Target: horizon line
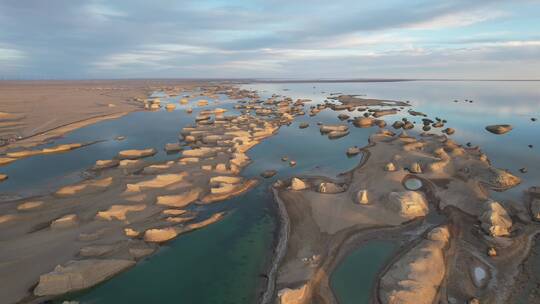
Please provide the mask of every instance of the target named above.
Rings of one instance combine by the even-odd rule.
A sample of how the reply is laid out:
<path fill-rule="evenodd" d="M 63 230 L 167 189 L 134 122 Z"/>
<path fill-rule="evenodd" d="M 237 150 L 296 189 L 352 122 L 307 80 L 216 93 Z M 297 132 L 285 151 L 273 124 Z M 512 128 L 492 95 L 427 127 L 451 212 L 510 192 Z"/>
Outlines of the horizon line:
<path fill-rule="evenodd" d="M 490 82 L 502 82 L 506 81 L 515 82 L 538 82 L 540 79 L 500 79 L 478 78 L 341 78 L 320 78 L 316 79 L 302 78 L 244 78 L 221 78 L 223 77 L 209 78 L 196 77 L 192 78 L 181 78 L 166 77 L 162 78 L 72 78 L 68 79 L 60 78 L 30 78 L 26 79 L 22 78 L 6 78 L 0 79 L 0 82 L 27 82 L 40 81 L 132 81 L 136 80 L 159 81 L 177 81 L 223 81 L 246 82 L 269 83 L 326 83 L 379 82 L 396 82 L 419 81 L 467 81 Z"/>

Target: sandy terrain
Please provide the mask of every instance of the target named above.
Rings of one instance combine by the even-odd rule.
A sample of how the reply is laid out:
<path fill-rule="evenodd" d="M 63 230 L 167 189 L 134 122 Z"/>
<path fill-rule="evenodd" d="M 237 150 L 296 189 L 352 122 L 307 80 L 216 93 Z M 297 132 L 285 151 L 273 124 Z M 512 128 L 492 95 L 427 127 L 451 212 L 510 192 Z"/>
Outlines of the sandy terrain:
<path fill-rule="evenodd" d="M 118 156 L 110 160 L 97 160 L 93 170 L 96 177 L 55 190 L 52 194 L 0 203 L 0 240 L 3 249 L 0 253 L 0 285 L 5 286 L 0 291 L 0 296 L 7 304 L 20 301 L 37 302 L 65 293 L 88 288 L 132 266 L 141 259 L 153 253 L 159 245 L 185 233 L 211 225 L 228 215 L 223 212 L 200 216 L 191 206 L 217 203 L 250 190 L 257 185 L 257 179 L 245 179 L 238 175 L 251 162 L 245 152 L 276 132 L 281 125 L 290 123 L 304 109 L 301 102 L 293 103 L 291 98 L 271 98 L 260 104 L 256 92 L 240 90 L 232 87 L 206 85 L 201 92 L 193 93 L 189 98 L 202 95 L 211 100 L 219 93 L 227 94 L 232 99 L 242 99 L 234 106 L 244 114 L 228 116 L 225 109 L 204 110 L 194 109 L 195 123 L 181 130 L 179 142 L 170 144 L 179 155 L 178 160 L 156 163 L 144 160 L 165 147 L 148 147 L 148 149 L 119 151 Z M 24 157 L 36 153 L 43 153 L 43 150 L 24 150 L 14 155 Z M 142 103 L 149 109 L 162 107 L 156 101 Z M 165 90 L 170 94 L 177 94 L 179 87 Z M 75 145 L 64 148 L 77 148 L 81 145 Z M 50 151 L 64 150 L 63 146 Z M 202 106 L 210 103 L 198 101 Z"/>
<path fill-rule="evenodd" d="M 137 98 L 141 100 L 146 99 L 149 93 L 155 88 L 171 86 L 177 86 L 189 89 L 206 82 L 159 80 L 104 80 L 102 81 L 0 81 L 0 152 L 20 147 L 29 147 L 42 143 L 48 139 L 60 136 L 75 129 L 107 119 L 114 119 L 133 111 L 142 110 L 143 104 Z"/>
<path fill-rule="evenodd" d="M 30 147 L 88 124 L 118 117 L 135 110 L 161 110 L 159 101 L 146 98 L 150 90 L 159 89 L 170 95 L 184 94 L 195 86 L 203 90 L 180 100 L 181 105 L 194 96 L 204 96 L 209 100 L 200 100 L 197 106 L 205 106 L 220 93 L 239 100 L 235 106 L 242 114 L 234 116 L 219 108 L 201 111 L 194 106 L 194 124 L 181 130 L 178 142 L 142 150 L 119 151 L 117 158 L 96 161 L 93 178 L 55 190 L 52 194 L 0 203 L 0 261 L 0 297 L 8 303 L 23 301 L 36 303 L 64 293 L 88 288 L 132 266 L 155 251 L 160 245 L 180 235 L 213 224 L 228 215 L 222 212 L 201 216 L 190 206 L 212 204 L 246 192 L 257 185 L 257 179 L 244 179 L 239 174 L 250 161 L 245 152 L 300 115 L 305 115 L 304 102 L 276 95 L 260 102 L 257 93 L 228 86 L 197 82 L 110 81 L 106 82 L 3 82 L 7 94 L 1 97 L 0 129 L 5 140 L 0 165 L 35 155 L 70 151 L 91 143 L 77 143 L 41 149 Z M 488 190 L 503 191 L 519 184 L 519 178 L 492 166 L 487 156 L 478 148 L 465 148 L 443 135 L 424 133 L 418 137 L 409 136 L 405 130 L 415 126 L 406 120 L 393 122 L 392 127 L 404 130 L 399 136 L 385 128 L 386 122 L 381 117 L 399 112 L 409 105 L 405 102 L 359 98 L 348 94 L 335 97 L 342 104 L 326 103 L 310 107 L 312 117 L 325 108 L 354 111 L 358 107 L 364 108 L 364 116 L 350 119 L 354 126 L 361 128 L 377 125 L 382 129 L 371 137 L 368 147 L 353 149 L 347 153 L 362 154 L 362 161 L 356 168 L 333 179 L 317 176 L 300 176 L 274 184 L 273 190 L 279 206 L 283 226 L 263 303 L 337 303 L 329 282 L 329 275 L 352 250 L 374 238 L 392 239 L 400 243 L 400 250 L 379 273 L 372 295 L 372 303 L 415 303 L 416 294 L 422 294 L 423 303 L 455 303 L 477 298 L 490 303 L 505 303 L 511 294 L 523 263 L 529 254 L 532 239 L 540 231 L 531 218 L 540 219 L 540 190 L 532 189 L 521 209 L 516 203 L 491 201 Z M 331 139 L 349 135 L 348 124 L 320 126 L 321 132 Z M 144 160 L 163 148 L 180 156 L 177 160 L 159 163 Z M 423 129 L 442 128 L 446 121 L 425 119 Z M 391 110 L 367 109 L 371 106 L 392 106 Z M 411 115 L 426 117 L 424 113 L 408 110 Z"/>
<path fill-rule="evenodd" d="M 379 276 L 378 288 L 374 293 L 373 303 L 418 303 L 418 295 L 422 294 L 422 303 L 460 303 L 475 298 L 492 303 L 506 303 L 519 271 L 519 266 L 528 256 L 531 240 L 538 231 L 538 225 L 532 225 L 528 210 L 512 208 L 511 202 L 495 202 L 490 200 L 488 189 L 502 191 L 517 185 L 521 180 L 505 171 L 492 167 L 487 156 L 477 148 L 464 148 L 446 137 L 424 133 L 418 139 L 403 133 L 398 136 L 386 129 L 370 136 L 370 145 L 362 149 L 363 159 L 358 167 L 334 180 L 318 177 L 300 177 L 274 184 L 276 199 L 285 207 L 287 216 L 282 219 L 288 228 L 286 253 L 280 264 L 276 277 L 277 303 L 336 303 L 327 279 L 344 255 L 354 247 L 350 246 L 354 238 L 381 237 L 390 229 L 406 232 L 413 223 L 423 228 L 398 239 L 404 248 Z M 416 191 L 407 190 L 407 179 L 415 178 L 422 183 Z M 425 234 L 428 228 L 446 221 L 448 226 Z M 494 248 L 495 254 L 488 254 L 490 248 Z"/>

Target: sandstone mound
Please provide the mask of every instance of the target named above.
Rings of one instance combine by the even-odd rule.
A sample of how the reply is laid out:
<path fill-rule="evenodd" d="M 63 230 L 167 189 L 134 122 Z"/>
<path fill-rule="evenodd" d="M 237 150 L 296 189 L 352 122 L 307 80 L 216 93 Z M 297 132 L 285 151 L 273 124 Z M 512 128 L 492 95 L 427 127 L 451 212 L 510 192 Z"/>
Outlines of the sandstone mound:
<path fill-rule="evenodd" d="M 331 194 L 340 193 L 345 191 L 344 187 L 335 183 L 329 182 L 322 182 L 324 183 L 320 183 L 318 188 L 318 192 L 322 193 L 326 193 Z"/>
<path fill-rule="evenodd" d="M 436 227 L 428 234 L 426 239 L 422 241 L 408 252 L 404 256 L 391 266 L 381 279 L 379 293 L 381 303 L 386 304 L 431 304 L 435 302 L 439 287 L 444 277 L 446 271 L 445 266 L 445 259 L 444 255 L 449 241 L 449 232 L 447 227 Z"/>
<path fill-rule="evenodd" d="M 126 220 L 126 216 L 128 212 L 136 212 L 144 210 L 147 206 L 143 204 L 139 204 L 137 205 L 112 205 L 109 209 L 105 211 L 101 211 L 97 213 L 96 217 L 100 219 L 109 220 L 109 221 L 114 219 L 121 220 L 121 221 Z"/>
<path fill-rule="evenodd" d="M 94 259 L 90 260 L 71 261 L 62 266 L 58 266 L 51 272 L 40 276 L 39 282 L 34 291 L 35 296 L 43 296 L 58 295 L 88 288 L 93 286 L 107 279 L 117 273 L 135 264 L 135 262 L 127 260 L 99 260 Z"/>
<path fill-rule="evenodd" d="M 170 195 L 158 196 L 156 204 L 165 206 L 178 208 L 182 208 L 188 205 L 198 199 L 200 194 L 202 193 L 202 189 L 196 188 L 177 195 Z"/>
<path fill-rule="evenodd" d="M 292 178 L 291 183 L 291 187 L 290 185 L 291 190 L 300 191 L 298 190 L 303 190 L 308 188 L 308 186 L 304 181 L 300 179 L 295 177 L 296 178 Z"/>
<path fill-rule="evenodd" d="M 307 289 L 308 289 L 307 285 L 304 285 L 300 287 L 295 289 L 293 289 L 287 288 L 283 289 L 278 292 L 279 304 L 301 304 L 305 303 L 306 298 L 307 294 Z"/>
<path fill-rule="evenodd" d="M 490 200 L 485 203 L 486 210 L 481 216 L 482 227 L 486 232 L 492 236 L 507 236 L 510 234 L 510 230 L 512 226 L 512 221 L 506 210 L 504 208 L 500 203 Z"/>
<path fill-rule="evenodd" d="M 148 148 L 150 149 L 134 150 L 136 149 L 128 150 L 124 150 L 119 152 L 118 154 L 118 158 L 121 159 L 128 159 L 133 160 L 135 159 L 147 157 L 155 155 L 157 152 L 157 150 L 152 148 Z"/>
<path fill-rule="evenodd" d="M 145 188 L 160 188 L 165 187 L 174 183 L 182 181 L 187 174 L 183 172 L 178 174 L 163 174 L 155 176 L 153 179 L 132 184 L 126 184 L 127 192 L 139 192 Z"/>
<path fill-rule="evenodd" d="M 501 135 L 499 134 L 504 134 L 510 132 L 513 128 L 511 125 L 507 124 L 501 124 L 499 125 L 490 125 L 485 127 L 487 131 L 492 132 L 490 133 Z"/>
<path fill-rule="evenodd" d="M 428 204 L 423 194 L 418 192 L 412 191 L 404 191 L 402 192 L 393 192 L 389 193 L 388 198 L 389 208 L 394 211 L 399 212 L 400 216 L 405 218 L 410 219 L 427 215 L 428 211 L 429 211 Z"/>
<path fill-rule="evenodd" d="M 178 234 L 177 230 L 173 227 L 167 227 L 169 228 L 155 229 L 150 229 L 146 231 L 145 230 L 144 239 L 147 243 L 148 242 L 158 243 L 165 242 L 174 238 L 178 235 Z"/>
<path fill-rule="evenodd" d="M 97 160 L 94 166 L 93 167 L 94 170 L 105 169 L 114 167 L 119 165 L 119 161 L 115 159 L 111 160 Z"/>

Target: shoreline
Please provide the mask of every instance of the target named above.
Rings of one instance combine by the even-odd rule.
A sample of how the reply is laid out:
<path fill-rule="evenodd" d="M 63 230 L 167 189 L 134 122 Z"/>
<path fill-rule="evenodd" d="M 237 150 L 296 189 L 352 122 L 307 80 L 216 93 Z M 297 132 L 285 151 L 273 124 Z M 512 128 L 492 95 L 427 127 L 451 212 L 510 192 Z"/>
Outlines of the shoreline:
<path fill-rule="evenodd" d="M 476 265 L 487 265 L 492 268 L 488 268 L 489 277 L 490 281 L 494 275 L 492 274 L 497 274 L 498 267 L 504 268 L 504 266 L 497 265 L 497 262 L 490 257 L 487 257 L 485 253 L 485 246 L 502 246 L 501 252 L 503 255 L 504 246 L 496 240 L 492 240 L 476 231 L 471 235 L 454 235 L 457 228 L 464 230 L 477 226 L 472 225 L 467 219 L 463 219 L 464 216 L 453 212 L 441 209 L 457 207 L 458 211 L 462 210 L 464 214 L 471 216 L 473 223 L 479 217 L 482 211 L 480 206 L 475 206 L 475 201 L 481 198 L 473 197 L 470 206 L 462 205 L 459 201 L 451 203 L 445 201 L 447 198 L 456 200 L 456 196 L 452 198 L 452 194 L 444 193 L 439 192 L 440 196 L 434 196 L 440 189 L 442 184 L 448 183 L 453 181 L 454 177 L 449 174 L 450 177 L 432 174 L 433 167 L 428 167 L 428 165 L 436 164 L 441 165 L 443 160 L 447 161 L 446 157 L 455 157 L 463 155 L 469 156 L 474 154 L 474 157 L 478 158 L 484 162 L 483 157 L 487 160 L 487 156 L 478 154 L 480 150 L 469 149 L 455 143 L 446 136 L 439 136 L 432 134 L 428 134 L 424 133 L 418 136 L 409 136 L 404 132 L 398 136 L 387 129 L 381 128 L 381 132 L 370 136 L 367 145 L 359 149 L 362 153 L 362 158 L 358 164 L 349 170 L 339 174 L 335 177 L 309 176 L 300 176 L 301 180 L 309 185 L 308 190 L 315 192 L 323 193 L 324 191 L 317 188 L 317 184 L 320 186 L 325 183 L 341 186 L 345 185 L 345 192 L 354 180 L 356 175 L 362 174 L 357 172 L 370 160 L 371 156 L 376 159 L 379 158 L 378 148 L 379 142 L 383 137 L 385 141 L 391 138 L 397 142 L 401 141 L 404 145 L 404 151 L 398 151 L 396 155 L 407 158 L 406 163 L 400 163 L 399 158 L 392 158 L 398 167 L 404 168 L 402 170 L 410 171 L 409 167 L 404 167 L 412 164 L 410 158 L 411 154 L 409 149 L 414 149 L 415 153 L 419 151 L 425 152 L 423 145 L 418 149 L 418 144 L 434 141 L 440 141 L 438 147 L 443 152 L 438 152 L 429 147 L 429 163 L 423 162 L 425 159 L 417 160 L 421 165 L 422 172 L 418 172 L 414 173 L 410 172 L 406 175 L 402 176 L 400 182 L 400 186 L 407 189 L 405 181 L 410 178 L 417 178 L 424 184 L 423 189 L 416 189 L 422 191 L 427 198 L 430 208 L 433 206 L 436 211 L 432 210 L 429 212 L 428 216 L 434 215 L 435 212 L 440 217 L 446 216 L 450 221 L 449 226 L 452 231 L 452 237 L 449 242 L 451 248 L 447 249 L 447 255 L 453 255 L 467 258 L 472 254 L 476 261 Z M 417 229 L 424 229 L 421 235 L 427 235 L 428 231 L 434 224 L 428 221 L 427 216 L 420 221 L 416 219 L 401 222 L 400 224 L 390 224 L 378 227 L 374 226 L 369 227 L 369 225 L 374 225 L 373 222 L 367 222 L 363 225 L 367 227 L 351 226 L 343 230 L 338 230 L 334 234 L 328 232 L 330 236 L 337 236 L 329 241 L 326 239 L 330 254 L 322 254 L 322 263 L 318 266 L 317 271 L 313 277 L 308 282 L 306 293 L 316 292 L 317 300 L 322 300 L 327 303 L 336 303 L 337 299 L 330 283 L 330 279 L 336 268 L 351 252 L 360 248 L 364 242 L 368 242 L 375 239 L 384 239 L 385 235 L 400 241 L 400 237 L 404 237 L 399 233 L 407 233 L 409 225 L 415 226 L 420 225 Z M 213 115 L 215 115 L 215 125 L 221 124 L 229 126 L 234 123 L 227 122 L 227 118 L 220 115 L 219 120 L 217 113 L 213 113 L 206 110 L 204 115 L 202 110 L 198 117 L 196 125 L 192 127 L 187 127 L 182 130 L 182 135 L 185 139 L 180 139 L 180 142 L 186 141 L 186 145 L 197 151 L 198 154 L 186 155 L 184 166 L 192 162 L 197 158 L 197 166 L 202 159 L 218 157 L 220 165 L 224 160 L 224 153 L 228 153 L 231 151 L 224 151 L 228 144 L 226 142 L 231 139 L 230 135 L 219 130 L 214 129 Z M 263 304 L 271 303 L 272 300 L 276 299 L 276 287 L 280 286 L 277 282 L 280 272 L 280 267 L 287 258 L 287 253 L 289 242 L 298 238 L 291 235 L 291 217 L 287 211 L 287 199 L 291 199 L 287 195 L 284 200 L 280 195 L 278 189 L 283 187 L 271 185 L 269 188 L 272 192 L 273 200 L 276 204 L 277 208 L 277 212 L 271 212 L 277 215 L 278 228 L 275 234 L 273 243 L 276 244 L 275 254 L 270 254 L 265 267 L 267 271 L 269 268 L 267 283 L 260 284 L 261 288 L 257 292 Z M 56 138 L 79 128 L 108 119 L 115 119 L 140 110 L 132 110 L 134 111 L 99 115 L 64 125 L 63 125 L 31 135 L 25 138 L 21 139 L 21 144 L 24 140 L 33 139 L 37 141 L 43 136 L 49 139 Z M 399 263 L 400 259 L 406 255 L 417 246 L 421 242 L 426 240 L 416 235 L 415 239 L 408 234 L 407 238 L 392 256 L 389 262 L 386 262 L 384 268 L 377 275 L 373 293 L 371 300 L 375 303 L 383 302 L 380 297 L 379 290 L 379 284 L 394 263 Z M 268 136 L 272 136 L 276 133 L 276 129 L 272 130 L 276 125 L 269 127 L 266 125 L 261 125 L 251 128 L 248 133 L 249 143 L 241 143 L 242 148 L 238 151 L 242 153 L 246 151 Z M 529 246 L 530 251 L 531 239 L 534 235 L 528 237 L 529 243 L 524 239 L 523 235 L 532 233 L 533 229 L 530 225 L 521 219 L 516 222 L 518 236 L 507 240 L 511 241 L 513 246 L 518 247 Z M 148 177 L 160 173 L 172 173 L 170 162 L 160 162 L 156 163 L 145 163 L 140 169 L 148 167 L 149 171 L 143 173 Z M 490 183 L 479 178 L 477 182 L 480 189 L 481 194 L 487 197 L 489 194 L 488 188 L 495 191 L 503 191 L 507 189 L 507 186 L 503 186 L 497 187 L 497 184 Z M 258 117 L 250 111 L 255 110 L 256 114 L 259 109 L 257 103 L 253 100 L 248 102 L 237 102 L 239 107 L 234 109 L 242 109 L 242 113 L 246 116 Z M 234 168 L 231 166 L 225 165 L 215 170 L 220 175 L 225 174 L 238 175 L 238 177 L 243 178 L 241 174 L 242 168 L 242 164 Z M 455 290 L 446 291 L 451 287 L 455 288 L 455 285 L 450 286 L 455 279 L 450 280 L 446 276 L 436 297 L 443 297 L 449 294 L 455 296 Z M 464 253 L 464 248 L 455 249 L 456 241 L 461 241 L 463 238 L 469 241 L 474 240 L 471 244 L 476 244 L 480 247 L 476 250 Z M 195 204 L 204 205 L 204 202 L 211 203 L 215 200 L 221 200 L 224 196 L 213 192 L 204 196 L 200 196 L 201 202 Z M 234 186 L 238 193 L 234 194 L 242 194 L 249 190 L 249 180 L 247 184 L 237 184 L 233 181 Z M 212 171 L 217 164 L 213 163 L 209 165 L 206 161 L 201 164 L 202 171 Z M 473 263 L 469 264 L 457 261 L 455 269 L 464 269 L 464 273 Z M 294 120 L 293 116 L 297 116 L 294 111 L 296 107 L 290 107 L 286 115 L 288 115 L 287 120 L 290 118 L 289 123 Z M 495 294 L 503 294 L 505 293 L 501 290 L 505 288 L 511 291 L 512 286 L 501 284 L 499 291 Z M 239 138 L 244 137 L 247 133 L 235 133 L 244 131 L 234 131 L 235 135 L 231 138 Z M 445 262 L 447 271 L 456 271 L 450 268 L 450 260 L 447 259 L 445 254 Z M 223 191 L 228 188 L 221 185 L 218 187 L 214 185 L 216 191 Z M 518 211 L 510 210 L 509 212 L 514 220 Z M 273 103 L 267 103 L 273 107 L 278 105 L 279 100 L 272 100 Z M 165 232 L 170 233 L 160 226 L 153 230 L 161 230 L 160 233 Z M 133 205 L 130 207 L 136 207 L 133 211 L 133 215 L 140 210 L 136 210 L 141 205 Z M 311 206 L 304 211 L 312 215 L 309 216 L 313 217 Z M 178 235 L 186 232 L 183 230 L 172 230 Z M 330 209 L 327 215 L 330 222 L 333 215 Z M 521 255 L 510 252 L 515 259 L 519 259 Z M 290 284 L 290 288 L 296 288 L 299 281 Z M 169 219 L 184 221 L 184 218 L 169 217 Z M 508 268 L 500 271 L 509 275 Z M 359 103 L 365 103 L 370 100 L 365 100 L 359 99 Z M 44 229 L 40 225 L 44 223 L 40 223 L 35 229 Z M 244 124 L 238 124 L 236 127 L 245 128 Z M 163 213 L 167 215 L 176 215 L 179 213 Z M 294 217 L 299 218 L 293 213 L 292 223 L 295 221 Z M 218 183 L 230 183 L 230 181 L 222 181 Z M 463 300 L 462 295 L 458 295 L 458 299 Z M 51 136 L 56 133 L 54 131 L 58 132 L 59 136 Z M 214 89 L 214 85 L 209 85 L 212 91 Z M 187 210 L 172 210 L 175 212 L 185 211 Z M 519 277 L 521 274 L 521 267 L 518 271 Z M 133 170 L 130 174 L 141 171 Z M 464 180 L 468 181 L 470 176 L 467 176 Z M 192 216 L 189 210 L 186 215 Z M 239 161 L 243 162 L 246 160 L 240 158 Z M 470 291 L 466 291 L 468 296 L 471 294 Z M 372 136 L 377 139 L 372 142 Z M 451 250 L 458 251 L 450 254 Z M 261 111 L 261 118 L 265 114 Z M 260 136 L 253 136 L 256 132 Z M 432 160 L 439 160 L 433 164 Z M 284 122 L 280 121 L 277 128 L 279 130 L 279 124 Z M 468 281 L 462 284 L 471 284 Z M 267 289 L 262 290 L 265 284 Z M 460 274 L 452 274 L 455 276 L 460 276 Z M 212 118 L 206 118 L 206 116 L 212 116 Z M 369 189 L 369 184 L 367 187 L 362 189 Z M 140 203 L 143 201 L 131 201 Z M 0 218 L 0 224 L 2 224 L 2 218 Z M 320 230 L 331 229 L 336 228 L 327 228 Z M 503 257 L 503 261 L 509 257 Z M 185 152 L 189 151 L 196 152 L 192 150 L 186 150 Z M 488 159 L 487 163 L 492 166 Z M 267 102 L 274 98 L 272 96 Z M 384 161 L 388 161 L 388 159 L 383 158 Z M 118 161 L 119 160 L 114 159 L 110 161 Z M 277 123 L 271 120 L 272 124 Z M 441 141 L 443 137 L 446 141 Z M 397 191 L 391 187 L 392 191 Z M 354 192 L 359 189 L 354 188 Z M 453 225 L 455 220 L 457 225 Z M 205 133 L 202 136 L 200 132 Z M 372 171 L 374 174 L 378 171 Z M 377 205 L 371 205 L 372 208 Z M 219 86 L 224 87 L 221 83 Z M 301 203 L 298 208 L 302 207 Z M 458 207 L 454 206 L 453 204 L 458 205 Z M 289 106 L 292 104 L 287 102 Z M 285 118 L 284 114 L 281 118 Z M 448 155 L 444 156 L 448 151 Z M 466 173 L 470 173 L 467 169 Z M 336 200 L 342 199 L 338 197 Z M 396 219 L 388 219 L 391 221 Z M 513 271 L 511 276 L 515 274 Z M 382 169 L 382 164 L 379 168 Z M 447 163 L 442 165 L 449 165 Z M 78 198 L 76 196 L 71 198 Z M 7 209 L 1 209 L 5 210 L 11 211 Z M 364 184 L 362 187 L 366 187 Z M 524 227 L 526 229 L 520 229 Z M 392 231 L 386 231 L 387 229 Z M 524 233 L 522 230 L 526 230 Z M 171 211 L 172 209 L 166 210 Z M 239 104 L 244 103 L 244 105 Z M 371 191 L 370 198 L 371 200 Z"/>
<path fill-rule="evenodd" d="M 142 111 L 139 109 L 134 109 L 133 111 L 99 115 L 98 116 L 90 117 L 62 125 L 43 131 L 21 138 L 13 143 L 0 147 L 0 153 L 4 153 L 22 148 L 30 148 L 46 144 L 79 129 L 104 121 L 117 119 L 135 112 Z"/>
<path fill-rule="evenodd" d="M 224 115 L 225 110 L 218 108 L 210 111 L 201 108 L 193 123 L 180 130 L 178 160 L 158 162 L 145 161 L 144 157 L 155 155 L 157 146 L 142 150 L 121 150 L 115 158 L 95 162 L 101 166 L 94 178 L 65 186 L 53 193 L 9 202 L 0 205 L 0 237 L 8 249 L 0 254 L 6 262 L 0 268 L 0 272 L 7 274 L 15 269 L 38 263 L 40 267 L 33 267 L 2 283 L 7 287 L 3 296 L 8 302 L 23 298 L 32 301 L 54 298 L 63 294 L 88 288 L 103 281 L 94 271 L 106 263 L 112 264 L 110 277 L 150 255 L 162 244 L 192 230 L 209 225 L 223 218 L 224 213 L 215 213 L 208 218 L 208 213 L 196 209 L 243 194 L 255 186 L 257 180 L 244 178 L 240 173 L 251 161 L 245 152 L 265 139 L 274 135 L 281 126 L 290 123 L 303 107 L 286 97 L 268 99 L 266 104 L 270 114 L 251 111 L 261 109 L 256 92 L 239 89 L 224 85 L 209 85 L 191 95 L 192 99 L 202 95 L 215 100 L 218 94 L 224 94 L 236 102 L 235 109 L 240 109 L 239 114 Z M 90 281 L 82 286 L 70 281 L 73 275 L 80 275 Z"/>
<path fill-rule="evenodd" d="M 286 208 L 283 202 L 279 197 L 277 190 L 270 186 L 272 190 L 274 201 L 277 202 L 278 209 L 279 215 L 279 224 L 278 243 L 276 251 L 275 249 L 276 254 L 272 260 L 267 282 L 267 287 L 262 297 L 261 304 L 270 304 L 275 297 L 276 277 L 278 269 L 285 255 L 287 247 L 289 234 L 290 230 L 290 225 L 289 218 L 287 213 Z"/>
<path fill-rule="evenodd" d="M 3 107 L 0 111 L 0 154 L 9 151 L 43 144 L 83 127 L 109 119 L 116 119 L 127 114 L 144 110 L 145 102 L 155 90 L 166 90 L 172 86 L 177 87 L 181 90 L 191 90 L 196 87 L 209 85 L 209 82 L 201 81 L 143 80 L 84 80 L 58 81 L 0 81 L 0 89 L 3 93 L 0 97 L 0 103 Z"/>
<path fill-rule="evenodd" d="M 373 303 L 386 303 L 392 293 L 408 299 L 412 291 L 401 288 L 401 282 L 416 271 L 418 276 L 412 286 L 420 292 L 427 292 L 430 298 L 456 298 L 460 301 L 477 297 L 481 299 L 507 296 L 511 286 L 504 283 L 504 278 L 512 279 L 517 273 L 511 268 L 527 255 L 516 248 L 530 247 L 530 233 L 536 229 L 525 222 L 515 222 L 517 228 L 514 236 L 506 241 L 486 237 L 484 216 L 489 196 L 489 190 L 504 191 L 518 184 L 520 179 L 503 170 L 491 166 L 485 155 L 477 149 L 463 148 L 444 135 L 422 134 L 417 138 L 403 133 L 398 136 L 387 129 L 371 135 L 367 145 L 360 149 L 367 157 L 352 169 L 338 175 L 346 181 L 316 176 L 298 176 L 274 189 L 276 202 L 286 205 L 291 229 L 287 241 L 294 240 L 287 248 L 284 260 L 279 267 L 277 285 L 282 303 L 301 304 L 316 300 L 322 303 L 338 303 L 330 283 L 330 278 L 340 261 L 358 247 L 358 238 L 364 242 L 387 235 L 379 225 L 386 226 L 398 238 L 406 234 L 410 241 L 406 248 L 401 246 L 376 277 L 371 297 Z M 405 179 L 416 178 L 423 182 L 418 190 L 426 200 L 427 205 L 425 213 L 405 217 L 401 214 L 401 220 L 393 219 L 392 198 L 387 192 L 407 190 Z M 433 250 L 436 266 L 431 273 L 425 273 L 410 267 L 411 263 L 420 263 L 423 250 Z M 490 279 L 497 273 L 506 275 L 494 279 L 490 288 L 484 288 L 468 273 L 475 267 L 482 267 Z M 475 168 L 466 179 L 453 176 L 463 164 Z M 362 202 L 359 195 L 349 191 L 370 191 L 369 198 L 379 198 L 375 201 Z M 501 249 L 500 258 L 491 258 L 486 255 L 490 245 Z M 320 191 L 322 184 L 334 184 L 338 192 L 325 194 Z M 422 168 L 415 172 L 398 168 L 405 168 L 414 162 L 422 163 Z M 418 221 L 423 233 L 411 235 L 408 227 L 417 225 Z M 482 221 L 484 230 L 480 233 L 473 229 L 478 218 Z M 394 162 L 391 170 L 382 170 L 389 158 Z M 484 294 L 498 284 L 500 285 L 494 295 Z M 447 208 L 456 208 L 463 213 L 450 212 Z M 478 245 L 472 247 L 463 245 L 463 241 Z M 429 282 L 437 276 L 442 282 Z M 357 211 L 358 220 L 351 221 Z M 503 250 L 511 244 L 514 249 Z M 450 263 L 456 263 L 456 267 L 449 268 Z M 455 183 L 447 189 L 450 182 Z"/>

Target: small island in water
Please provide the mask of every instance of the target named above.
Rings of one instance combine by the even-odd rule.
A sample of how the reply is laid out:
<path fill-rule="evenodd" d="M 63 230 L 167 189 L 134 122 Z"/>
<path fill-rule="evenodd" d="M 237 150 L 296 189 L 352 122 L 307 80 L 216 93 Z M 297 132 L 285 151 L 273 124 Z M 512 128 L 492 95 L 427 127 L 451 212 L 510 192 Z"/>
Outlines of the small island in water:
<path fill-rule="evenodd" d="M 372 99 L 322 93 L 322 102 L 269 92 L 263 97 L 247 83 L 185 82 L 127 82 L 98 84 L 71 82 L 54 85 L 63 89 L 113 92 L 127 88 L 135 95 L 117 97 L 102 105 L 104 114 L 97 118 L 79 110 L 76 122 L 56 126 L 35 135 L 18 136 L 44 119 L 6 108 L 5 122 L 17 115 L 21 127 L 13 132 L 4 132 L 1 161 L 5 174 L 4 183 L 22 191 L 7 191 L 0 206 L 0 219 L 2 242 L 0 277 L 5 278 L 2 297 L 10 302 L 38 302 L 55 298 L 75 300 L 93 287 L 133 267 L 157 253 L 172 240 L 182 243 L 182 235 L 220 223 L 235 213 L 235 205 L 219 206 L 235 199 L 249 208 L 250 202 L 242 199 L 250 191 L 259 191 L 274 196 L 269 211 L 275 223 L 267 257 L 259 267 L 266 275 L 253 277 L 260 291 L 256 298 L 263 303 L 349 303 L 351 295 L 336 294 L 343 276 L 352 270 L 367 283 L 362 294 L 375 303 L 459 303 L 464 302 L 505 303 L 530 291 L 526 281 L 539 230 L 540 190 L 515 173 L 498 167 L 480 147 L 452 139 L 461 130 L 446 119 L 425 114 L 411 102 Z M 70 134 L 117 119 L 124 125 L 136 121 L 127 119 L 134 114 L 171 116 L 183 119 L 175 140 L 156 147 L 143 138 L 130 145 L 131 136 L 91 133 L 92 140 L 72 143 Z M 71 161 L 68 155 L 108 144 L 114 148 L 92 154 L 90 166 L 77 168 L 79 175 L 53 184 L 34 182 L 38 187 L 27 194 L 28 184 L 19 179 L 27 175 L 25 162 Z M 250 152 L 266 142 L 283 136 L 286 142 L 296 135 L 309 142 L 341 147 L 339 155 L 331 156 L 346 160 L 351 166 L 336 175 L 334 170 L 298 168 L 305 162 L 316 164 L 326 155 L 310 158 L 309 145 L 296 144 L 306 159 L 288 156 L 285 151 Z M 379 259 L 369 277 L 362 277 L 362 269 L 336 270 L 348 257 L 367 246 L 386 248 L 385 259 Z M 30 95 L 42 90 L 59 95 L 46 83 L 24 89 Z M 496 194 L 521 186 L 522 194 L 501 200 Z M 260 152 L 273 159 L 269 166 L 257 164 Z M 84 109 L 88 95 L 70 100 Z M 267 170 L 244 173 L 245 168 L 261 166 Z M 7 90 L 26 86 L 22 82 L 7 85 Z M 495 138 L 503 132 L 491 132 L 487 128 L 484 135 Z M 44 171 L 36 180 L 46 181 L 51 178 Z M 141 129 L 154 133 L 155 126 L 147 125 Z M 126 113 L 116 111 L 112 104 L 118 104 Z M 348 138 L 358 145 L 345 146 Z M 18 93 L 21 100 L 29 97 Z"/>
<path fill-rule="evenodd" d="M 540 304 L 540 71 L 540 3 L 536 1 L 306 1 L 101 1 L 5 1 L 0 1 L 0 293 L 0 304 L 107 304 L 111 303 L 265 304 Z"/>

